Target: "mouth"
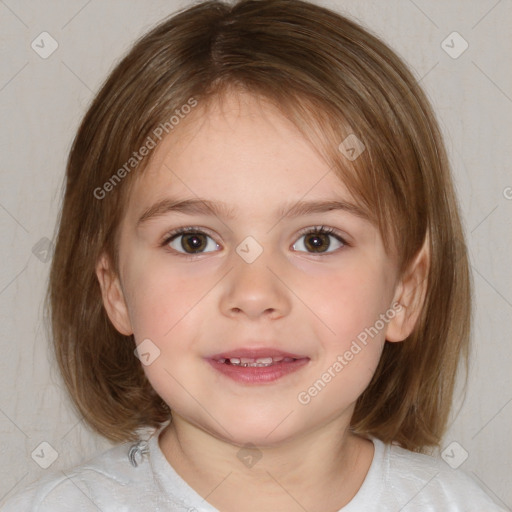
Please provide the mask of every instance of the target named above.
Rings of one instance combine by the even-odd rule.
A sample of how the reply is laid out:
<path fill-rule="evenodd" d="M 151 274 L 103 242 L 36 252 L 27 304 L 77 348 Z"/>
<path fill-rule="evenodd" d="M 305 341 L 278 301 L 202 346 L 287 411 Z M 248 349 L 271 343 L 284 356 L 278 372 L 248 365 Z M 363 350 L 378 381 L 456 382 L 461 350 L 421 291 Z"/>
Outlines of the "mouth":
<path fill-rule="evenodd" d="M 237 382 L 248 384 L 260 384 L 273 382 L 302 368 L 309 362 L 310 358 L 306 356 L 278 351 L 271 349 L 259 349 L 255 350 L 247 349 L 238 349 L 240 350 L 214 355 L 207 359 L 207 360 L 213 368 L 225 376 Z"/>
<path fill-rule="evenodd" d="M 227 358 L 221 358 L 215 361 L 222 363 L 235 366 L 250 367 L 265 367 L 272 366 L 276 364 L 281 362 L 285 363 L 289 363 L 298 360 L 298 358 L 282 357 L 266 357 L 254 359 L 254 358 L 235 357 Z"/>

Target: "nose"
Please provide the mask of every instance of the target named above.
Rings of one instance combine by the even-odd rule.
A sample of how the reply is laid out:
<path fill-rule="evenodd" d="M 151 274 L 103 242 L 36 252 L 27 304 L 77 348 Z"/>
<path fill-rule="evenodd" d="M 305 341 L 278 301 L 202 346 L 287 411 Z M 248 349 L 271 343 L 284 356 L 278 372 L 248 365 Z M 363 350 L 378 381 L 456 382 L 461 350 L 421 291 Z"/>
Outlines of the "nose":
<path fill-rule="evenodd" d="M 223 314 L 233 318 L 247 317 L 254 320 L 260 318 L 276 319 L 286 316 L 291 308 L 291 301 L 290 292 L 280 280 L 275 277 L 280 274 L 277 263 L 264 256 L 265 252 L 253 263 L 247 263 L 236 255 L 235 265 L 233 269 L 228 275 L 220 302 L 220 307 Z"/>

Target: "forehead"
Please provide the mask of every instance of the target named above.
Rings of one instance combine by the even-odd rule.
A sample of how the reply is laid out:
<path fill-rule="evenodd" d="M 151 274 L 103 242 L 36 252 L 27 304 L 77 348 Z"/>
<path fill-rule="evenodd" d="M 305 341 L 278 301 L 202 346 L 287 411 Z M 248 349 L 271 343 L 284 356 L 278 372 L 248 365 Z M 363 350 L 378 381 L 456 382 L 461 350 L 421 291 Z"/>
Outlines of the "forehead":
<path fill-rule="evenodd" d="M 137 175 L 132 192 L 137 204 L 146 203 L 162 197 L 171 192 L 174 196 L 219 199 L 241 208 L 255 206 L 264 200 L 268 204 L 288 198 L 307 199 L 323 198 L 354 200 L 343 183 L 322 156 L 320 152 L 279 109 L 265 99 L 248 94 L 238 93 L 215 98 L 205 105 L 201 104 L 175 127 L 156 149 L 151 161 L 142 174 Z"/>

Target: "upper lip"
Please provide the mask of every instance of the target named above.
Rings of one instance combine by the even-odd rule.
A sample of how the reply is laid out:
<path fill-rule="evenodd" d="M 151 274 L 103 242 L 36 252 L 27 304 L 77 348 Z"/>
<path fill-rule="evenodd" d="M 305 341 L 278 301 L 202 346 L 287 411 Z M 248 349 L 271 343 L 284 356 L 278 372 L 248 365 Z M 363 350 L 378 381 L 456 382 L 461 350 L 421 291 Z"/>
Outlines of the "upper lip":
<path fill-rule="evenodd" d="M 267 357 L 271 357 L 275 358 L 280 357 L 287 358 L 300 359 L 307 358 L 307 356 L 281 351 L 271 347 L 267 348 L 261 347 L 263 348 L 244 348 L 234 349 L 213 355 L 209 358 L 215 360 L 237 358 L 251 358 L 255 359 Z"/>

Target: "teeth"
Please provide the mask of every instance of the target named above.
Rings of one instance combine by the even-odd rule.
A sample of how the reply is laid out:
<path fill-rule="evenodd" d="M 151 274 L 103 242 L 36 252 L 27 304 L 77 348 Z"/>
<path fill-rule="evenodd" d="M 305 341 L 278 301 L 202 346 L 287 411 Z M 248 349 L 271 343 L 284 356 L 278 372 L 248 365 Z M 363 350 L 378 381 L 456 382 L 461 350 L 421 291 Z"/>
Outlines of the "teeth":
<path fill-rule="evenodd" d="M 274 361 L 272 357 L 268 357 L 266 358 L 260 358 L 256 359 L 250 358 L 241 358 L 241 363 L 244 364 L 257 362 L 256 363 L 266 364 L 270 364 Z"/>
<path fill-rule="evenodd" d="M 270 357 L 266 358 L 260 358 L 256 359 L 252 358 L 230 358 L 230 364 L 235 365 L 246 367 L 260 367 L 269 366 L 273 364 L 273 359 Z"/>
<path fill-rule="evenodd" d="M 272 364 L 272 362 L 277 362 L 276 360 L 271 357 L 266 357 L 268 358 L 260 358 L 256 359 L 256 363 L 267 364 Z"/>
<path fill-rule="evenodd" d="M 228 361 L 232 365 L 247 367 L 261 367 L 270 366 L 275 363 L 283 361 L 288 362 L 294 361 L 294 358 L 284 358 L 280 356 L 274 357 L 266 357 L 254 359 L 255 358 L 234 358 L 224 359 L 226 358 L 219 359 L 219 363 L 224 363 Z"/>

